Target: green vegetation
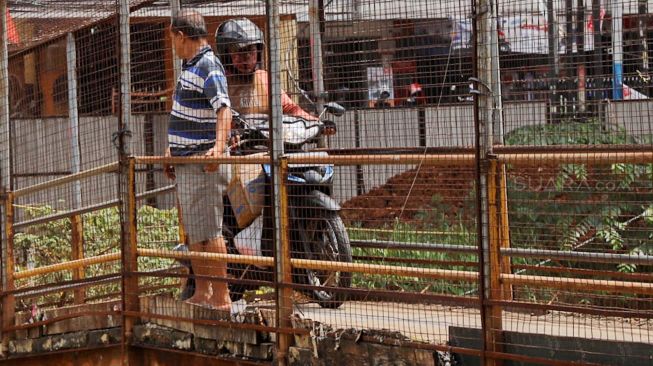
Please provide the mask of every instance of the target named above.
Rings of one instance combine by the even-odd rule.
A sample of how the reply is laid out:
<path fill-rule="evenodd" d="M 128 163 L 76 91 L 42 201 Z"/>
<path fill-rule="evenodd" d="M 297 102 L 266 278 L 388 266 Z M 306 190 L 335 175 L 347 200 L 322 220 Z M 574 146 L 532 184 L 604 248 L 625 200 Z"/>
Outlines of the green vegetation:
<path fill-rule="evenodd" d="M 595 120 L 590 120 L 586 122 L 576 122 L 570 121 L 557 124 L 549 124 L 529 126 L 516 129 L 507 134 L 504 139 L 506 145 L 542 146 L 561 145 L 591 145 L 638 144 L 638 139 L 628 135 L 625 130 L 616 126 L 607 127 L 603 125 Z"/>
<path fill-rule="evenodd" d="M 508 191 L 512 246 L 537 247 L 547 249 L 604 251 L 637 254 L 653 254 L 653 226 L 653 164 L 621 164 L 601 165 L 579 164 L 562 164 L 554 169 L 539 168 L 541 175 L 533 174 L 527 177 L 514 173 L 508 181 Z M 596 122 L 580 123 L 569 122 L 557 125 L 540 125 L 518 129 L 506 136 L 506 144 L 531 145 L 562 145 L 633 144 L 638 141 L 620 129 L 608 130 Z M 620 271 L 633 272 L 637 270 L 636 265 L 622 264 L 615 268 Z"/>
<path fill-rule="evenodd" d="M 62 219 L 28 227 L 25 231 L 16 233 L 14 240 L 17 271 L 59 263 L 71 260 L 72 227 L 70 219 Z M 120 223 L 117 207 L 89 213 L 83 215 L 84 257 L 91 257 L 120 251 Z M 177 242 L 178 234 L 178 223 L 176 210 L 160 210 L 147 206 L 142 206 L 138 212 L 138 247 L 154 249 L 160 248 L 171 249 Z M 61 271 L 16 282 L 17 287 L 32 286 L 58 283 L 72 279 L 72 271 Z M 120 261 L 89 266 L 85 270 L 85 277 L 91 277 L 120 273 Z M 139 271 L 148 271 L 168 268 L 174 264 L 173 260 L 153 258 L 139 258 Z M 94 297 L 119 292 L 119 281 L 89 288 L 86 292 L 87 297 Z M 23 208 L 27 219 L 49 215 L 56 212 L 49 206 L 28 206 Z M 163 285 L 177 283 L 177 278 L 163 279 L 150 277 L 140 279 L 140 286 Z M 65 302 L 70 294 L 49 295 L 44 301 Z"/>
<path fill-rule="evenodd" d="M 589 162 L 585 164 L 561 164 L 554 167 L 540 167 L 526 175 L 509 169 L 508 190 L 512 247 L 538 248 L 559 250 L 639 254 L 653 254 L 653 164 L 620 164 L 600 165 Z M 522 128 L 511 132 L 505 139 L 508 145 L 543 145 L 652 144 L 651 136 L 630 137 L 623 129 L 613 127 L 608 128 L 594 121 L 583 123 L 568 122 L 555 125 L 541 125 Z M 514 296 L 532 301 L 554 301 L 573 302 L 589 305 L 602 305 L 626 307 L 642 305 L 633 305 L 628 301 L 636 296 L 629 295 L 617 298 L 612 294 L 600 292 L 593 295 L 562 294 L 558 291 L 530 288 L 525 286 Z M 513 263 L 609 271 L 649 273 L 653 269 L 626 263 L 615 264 L 538 260 L 516 258 Z M 535 270 L 528 274 L 539 274 Z"/>
<path fill-rule="evenodd" d="M 397 222 L 387 230 L 365 230 L 355 227 L 349 229 L 350 240 L 377 241 L 386 241 L 409 244 L 418 243 L 434 243 L 465 246 L 476 248 L 476 229 L 460 219 L 453 223 L 445 215 L 445 205 L 436 204 L 434 209 L 422 211 L 416 216 L 421 223 L 419 230 L 411 224 Z M 379 259 L 371 259 L 358 262 L 426 268 L 438 268 L 467 271 L 476 271 L 477 255 L 466 253 L 448 253 L 440 251 L 423 251 L 400 249 L 362 248 L 353 248 L 353 257 L 360 256 L 375 257 Z M 417 277 L 411 278 L 396 276 L 376 275 L 353 273 L 353 287 L 373 289 L 379 289 L 463 295 L 475 289 L 476 285 L 465 282 L 437 281 Z M 469 266 L 445 262 L 472 262 Z M 439 202 L 441 198 L 434 196 L 432 200 Z M 424 263 L 424 261 L 432 261 L 441 263 Z"/>
<path fill-rule="evenodd" d="M 639 254 L 653 254 L 653 164 L 648 164 L 560 164 L 555 166 L 508 170 L 509 221 L 511 225 L 511 243 L 513 247 Z M 355 240 L 384 240 L 409 243 L 432 243 L 476 245 L 476 227 L 473 219 L 452 221 L 445 215 L 452 209 L 447 204 L 439 205 L 440 197 L 433 196 L 431 208 L 417 215 L 418 224 L 399 223 L 381 230 L 350 228 L 350 239 Z M 621 129 L 605 127 L 594 121 L 582 123 L 568 122 L 558 124 L 531 126 L 515 130 L 506 136 L 506 144 L 532 146 L 555 145 L 604 145 L 649 143 L 653 140 L 649 136 L 634 138 Z M 475 285 L 432 282 L 423 279 L 354 274 L 354 285 L 358 287 L 398 289 L 402 291 L 425 291 L 460 295 L 474 290 Z M 447 253 L 409 250 L 364 249 L 354 248 L 354 255 L 437 261 L 477 261 L 476 256 Z M 556 262 L 532 259 L 514 258 L 512 263 L 548 266 L 552 265 L 577 268 L 627 272 L 650 272 L 652 268 L 645 268 L 630 264 L 596 264 L 564 261 Z M 523 287 L 515 296 L 536 301 L 554 300 L 592 303 L 602 296 L 564 299 L 553 291 L 541 291 Z M 476 268 L 453 265 L 414 263 L 392 263 L 388 259 L 368 262 L 377 263 L 463 270 L 476 270 Z M 469 199 L 465 199 L 460 210 L 468 212 L 469 217 L 475 217 L 473 189 Z M 539 274 L 531 269 L 527 274 Z M 546 276 L 552 273 L 542 271 Z"/>

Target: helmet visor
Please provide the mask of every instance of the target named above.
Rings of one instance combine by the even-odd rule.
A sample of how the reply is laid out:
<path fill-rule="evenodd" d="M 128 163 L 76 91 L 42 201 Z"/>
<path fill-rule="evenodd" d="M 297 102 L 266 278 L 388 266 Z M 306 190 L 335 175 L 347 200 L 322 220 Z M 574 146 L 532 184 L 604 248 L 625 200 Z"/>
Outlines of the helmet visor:
<path fill-rule="evenodd" d="M 247 54 L 254 53 L 258 51 L 258 48 L 256 44 L 252 44 L 234 43 L 236 44 L 231 44 L 227 46 L 229 53 L 234 54 Z"/>

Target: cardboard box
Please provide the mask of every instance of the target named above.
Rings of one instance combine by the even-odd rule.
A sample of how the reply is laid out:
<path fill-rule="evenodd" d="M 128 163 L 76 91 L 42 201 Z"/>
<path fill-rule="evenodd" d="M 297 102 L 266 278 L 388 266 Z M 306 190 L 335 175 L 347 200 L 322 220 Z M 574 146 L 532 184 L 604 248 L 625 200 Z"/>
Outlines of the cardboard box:
<path fill-rule="evenodd" d="M 233 166 L 233 176 L 231 181 L 227 188 L 227 194 L 229 198 L 238 227 L 242 229 L 246 227 L 254 221 L 261 213 L 264 205 L 265 185 L 265 177 L 262 173 L 258 175 L 253 179 L 247 180 L 248 176 L 252 176 L 246 172 L 243 172 L 241 167 L 237 164 Z M 257 167 L 260 173 L 260 167 Z"/>

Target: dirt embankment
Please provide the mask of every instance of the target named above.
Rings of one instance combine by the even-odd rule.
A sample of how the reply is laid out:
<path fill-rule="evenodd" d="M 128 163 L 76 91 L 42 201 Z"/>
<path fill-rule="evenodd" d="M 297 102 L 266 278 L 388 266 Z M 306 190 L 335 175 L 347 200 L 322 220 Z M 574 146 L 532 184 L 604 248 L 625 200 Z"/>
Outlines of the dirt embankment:
<path fill-rule="evenodd" d="M 343 219 L 349 224 L 355 224 L 370 228 L 386 227 L 397 222 L 416 224 L 420 227 L 424 217 L 436 209 L 441 210 L 447 219 L 453 221 L 462 217 L 458 216 L 473 214 L 469 208 L 474 206 L 475 197 L 473 191 L 475 176 L 473 168 L 450 166 L 448 167 L 422 167 L 417 173 L 417 169 L 408 170 L 389 179 L 386 184 L 372 189 L 368 193 L 353 198 L 343 204 Z"/>
<path fill-rule="evenodd" d="M 474 221 L 476 216 L 475 207 L 476 200 L 474 188 L 475 184 L 475 172 L 472 167 L 440 166 L 408 170 L 391 178 L 383 185 L 372 189 L 365 194 L 355 197 L 344 203 L 342 216 L 347 224 L 371 228 L 389 227 L 398 222 L 422 227 L 433 223 L 433 219 L 446 220 L 450 223 Z M 543 166 L 539 167 L 522 167 L 509 171 L 507 178 L 511 184 L 513 193 L 520 192 L 524 193 L 555 192 L 554 196 L 547 198 L 563 205 L 573 204 L 579 199 L 576 193 L 587 192 L 580 203 L 595 202 L 608 202 L 611 194 L 618 194 L 620 181 L 625 178 L 611 171 L 610 167 L 585 165 L 582 179 L 573 172 L 566 172 L 562 187 L 559 187 L 562 170 L 558 167 Z M 631 194 L 650 194 L 650 187 L 640 178 L 631 188 Z M 530 203 L 545 205 L 548 202 Z"/>

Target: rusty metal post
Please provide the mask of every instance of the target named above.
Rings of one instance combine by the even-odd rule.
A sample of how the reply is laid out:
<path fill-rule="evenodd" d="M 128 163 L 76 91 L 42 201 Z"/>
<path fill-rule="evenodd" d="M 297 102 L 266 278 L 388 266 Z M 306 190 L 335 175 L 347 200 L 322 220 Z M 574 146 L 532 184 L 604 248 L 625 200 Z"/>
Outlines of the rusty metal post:
<path fill-rule="evenodd" d="M 500 276 L 502 272 L 500 249 L 501 245 L 501 235 L 502 229 L 499 214 L 501 202 L 497 199 L 499 174 L 498 173 L 498 162 L 493 158 L 490 162 L 487 181 L 489 241 L 489 274 L 488 272 L 490 284 L 489 292 L 485 294 L 492 300 L 504 300 L 503 296 Z M 485 331 L 493 334 L 489 337 L 485 336 L 495 342 L 493 351 L 500 352 L 495 344 L 500 342 L 502 326 L 502 310 L 500 306 L 491 306 L 486 313 L 489 317 L 488 322 L 492 328 Z"/>
<path fill-rule="evenodd" d="M 275 272 L 277 303 L 277 327 L 288 329 L 291 325 L 289 320 L 293 310 L 290 296 L 292 289 L 287 286 L 291 286 L 290 253 L 288 235 L 288 199 L 286 191 L 286 178 L 288 163 L 284 155 L 283 132 L 283 115 L 281 101 L 281 56 L 279 27 L 280 21 L 279 10 L 280 2 L 276 0 L 269 0 L 266 7 L 269 51 L 269 85 L 270 126 L 271 152 L 273 179 L 273 193 L 275 233 Z M 286 365 L 288 352 L 292 338 L 289 334 L 282 332 L 277 332 L 277 358 L 279 365 Z"/>
<path fill-rule="evenodd" d="M 187 237 L 183 223 L 181 217 L 180 206 L 176 206 L 178 207 L 178 213 L 179 229 L 179 233 L 178 237 L 179 243 L 184 243 L 187 245 L 189 244 L 187 238 Z"/>
<path fill-rule="evenodd" d="M 500 203 L 499 210 L 500 214 L 499 223 L 501 228 L 500 235 L 500 246 L 501 250 L 510 248 L 510 233 L 508 209 L 507 184 L 507 178 L 506 165 L 503 163 L 499 163 L 499 197 Z M 500 258 L 500 274 L 512 274 L 511 256 L 502 255 Z M 509 284 L 502 284 L 502 299 L 510 301 L 513 300 L 513 295 L 512 286 Z"/>
<path fill-rule="evenodd" d="M 123 270 L 122 283 L 122 307 L 123 311 L 136 312 L 140 311 L 139 310 L 138 277 L 132 274 L 138 270 L 137 263 L 137 215 L 136 200 L 135 177 L 135 160 L 129 157 L 127 165 L 127 202 L 121 207 L 126 208 L 127 223 L 127 229 L 125 234 L 122 238 L 122 266 Z M 123 342 L 129 342 L 131 338 L 135 318 L 123 316 Z"/>
<path fill-rule="evenodd" d="M 5 247 L 3 251 L 3 286 L 2 309 L 2 327 L 7 328 L 15 325 L 15 296 L 12 294 L 6 294 L 7 291 L 13 290 L 15 286 L 14 279 L 14 231 L 13 227 L 14 217 L 14 199 L 13 195 L 10 191 L 6 196 L 5 205 L 5 232 L 6 236 Z M 9 339 L 11 335 L 3 332 L 2 337 L 2 345 L 3 351 L 7 349 Z"/>
<path fill-rule="evenodd" d="M 71 226 L 72 246 L 71 259 L 75 260 L 84 259 L 83 230 L 83 223 L 81 215 L 73 215 L 71 218 Z M 74 291 L 74 304 L 83 304 L 85 301 L 85 288 L 79 288 Z M 82 267 L 72 270 L 72 276 L 73 280 L 79 280 L 85 278 L 85 269 Z"/>
<path fill-rule="evenodd" d="M 290 319 L 293 311 L 292 294 L 292 276 L 291 255 L 289 215 L 289 210 L 287 186 L 288 162 L 286 158 L 281 158 L 279 173 L 282 183 L 278 186 L 280 199 L 280 224 L 279 228 L 280 244 L 277 252 L 281 260 L 277 260 L 277 271 L 281 276 L 276 278 L 279 285 L 277 289 L 278 313 L 279 327 L 286 329 L 293 327 Z M 287 357 L 292 338 L 291 334 L 286 332 L 277 334 L 278 358 L 279 364 L 284 366 L 287 362 Z"/>

